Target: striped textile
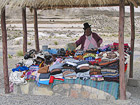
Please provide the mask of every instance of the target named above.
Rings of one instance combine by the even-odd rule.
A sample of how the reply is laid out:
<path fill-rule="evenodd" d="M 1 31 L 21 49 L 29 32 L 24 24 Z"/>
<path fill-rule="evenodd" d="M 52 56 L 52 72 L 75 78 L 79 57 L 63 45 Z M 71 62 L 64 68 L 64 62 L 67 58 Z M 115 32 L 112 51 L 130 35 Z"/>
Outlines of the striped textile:
<path fill-rule="evenodd" d="M 64 79 L 64 81 L 54 80 L 54 82 L 52 84 L 52 89 L 55 85 L 60 84 L 79 84 L 93 87 L 97 89 L 101 90 L 110 94 L 116 98 L 114 99 L 118 99 L 119 87 L 119 83 L 115 82 L 99 81 L 101 82 L 90 80 L 91 79 L 87 80 L 75 79 Z"/>

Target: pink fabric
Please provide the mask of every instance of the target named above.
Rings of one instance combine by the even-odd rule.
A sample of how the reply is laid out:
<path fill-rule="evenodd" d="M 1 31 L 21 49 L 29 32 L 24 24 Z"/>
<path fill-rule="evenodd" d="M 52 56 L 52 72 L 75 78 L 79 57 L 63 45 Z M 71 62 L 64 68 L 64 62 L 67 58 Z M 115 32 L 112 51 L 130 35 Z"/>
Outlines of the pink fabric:
<path fill-rule="evenodd" d="M 85 41 L 86 39 L 86 35 L 83 35 L 79 38 L 80 39 L 75 42 L 77 48 L 80 44 L 81 46 L 80 50 L 81 49 L 82 51 L 84 48 Z M 100 42 L 100 45 L 103 41 L 102 38 L 97 34 L 96 33 L 92 33 L 92 37 L 94 38 L 96 42 Z"/>
<path fill-rule="evenodd" d="M 88 37 L 86 35 L 86 38 L 84 46 L 84 50 L 87 50 L 89 45 L 90 45 L 91 42 L 95 48 L 99 48 L 97 46 L 97 44 L 94 38 L 92 36 L 90 41 L 89 39 L 88 41 Z"/>

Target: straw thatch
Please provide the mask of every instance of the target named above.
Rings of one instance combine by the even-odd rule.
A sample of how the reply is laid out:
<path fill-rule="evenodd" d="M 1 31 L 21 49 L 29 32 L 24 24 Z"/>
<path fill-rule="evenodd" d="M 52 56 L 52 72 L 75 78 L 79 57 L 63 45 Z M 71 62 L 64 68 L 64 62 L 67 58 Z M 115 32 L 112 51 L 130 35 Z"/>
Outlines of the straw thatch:
<path fill-rule="evenodd" d="M 10 6 L 14 8 L 18 6 L 22 7 L 26 6 L 30 8 L 46 9 L 49 8 L 60 8 L 75 7 L 87 7 L 102 6 L 119 6 L 119 0 L 0 0 L 0 1 L 2 4 L 0 6 L 1 8 L 8 3 L 9 5 Z M 136 0 L 125 0 L 125 5 L 129 5 L 130 3 L 131 2 L 136 5 L 139 5 L 140 4 L 140 0 L 134 1 Z"/>
<path fill-rule="evenodd" d="M 11 1 L 9 0 L 0 0 L 0 9 L 1 9 Z"/>

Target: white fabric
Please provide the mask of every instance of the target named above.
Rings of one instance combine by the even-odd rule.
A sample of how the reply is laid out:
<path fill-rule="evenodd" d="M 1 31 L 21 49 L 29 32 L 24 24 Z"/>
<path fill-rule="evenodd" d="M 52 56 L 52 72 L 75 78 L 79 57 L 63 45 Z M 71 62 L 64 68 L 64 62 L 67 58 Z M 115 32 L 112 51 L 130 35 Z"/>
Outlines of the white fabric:
<path fill-rule="evenodd" d="M 88 66 L 89 68 L 89 64 L 80 64 L 80 65 L 76 67 L 78 68 L 85 66 Z"/>
<path fill-rule="evenodd" d="M 23 73 L 23 72 L 14 71 L 16 72 L 11 72 L 9 77 L 9 81 L 17 85 L 22 84 L 27 84 L 27 82 L 24 77 L 22 79 L 21 76 Z"/>
<path fill-rule="evenodd" d="M 25 62 L 25 66 L 29 67 L 34 63 L 33 60 L 34 59 L 27 59 Z"/>

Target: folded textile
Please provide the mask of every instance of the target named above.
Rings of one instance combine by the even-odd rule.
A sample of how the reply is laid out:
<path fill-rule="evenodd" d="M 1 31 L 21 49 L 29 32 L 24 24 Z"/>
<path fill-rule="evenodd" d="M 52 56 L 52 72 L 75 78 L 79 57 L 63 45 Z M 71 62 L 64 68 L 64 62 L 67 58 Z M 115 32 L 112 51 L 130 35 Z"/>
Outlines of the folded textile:
<path fill-rule="evenodd" d="M 89 66 L 83 66 L 79 67 L 79 70 L 85 69 L 89 70 Z"/>
<path fill-rule="evenodd" d="M 77 77 L 75 76 L 69 76 L 65 77 L 65 79 L 77 79 Z"/>
<path fill-rule="evenodd" d="M 102 59 L 100 63 L 98 64 L 101 66 L 111 64 L 117 61 L 118 59 L 113 60 L 107 59 Z"/>
<path fill-rule="evenodd" d="M 91 78 L 89 77 L 85 77 L 87 76 L 83 77 L 76 77 L 79 78 L 82 80 L 89 80 Z"/>
<path fill-rule="evenodd" d="M 54 70 L 50 71 L 50 74 L 53 75 L 62 73 L 62 70 L 60 69 L 52 69 Z"/>
<path fill-rule="evenodd" d="M 105 72 L 103 71 L 100 73 L 105 74 L 119 74 L 119 72 Z"/>
<path fill-rule="evenodd" d="M 73 73 L 77 74 L 74 72 L 66 71 L 64 72 L 63 73 L 63 77 L 67 76 L 69 74 L 73 74 Z"/>
<path fill-rule="evenodd" d="M 46 73 L 44 74 L 40 74 L 39 79 L 49 79 L 50 77 L 50 73 Z"/>
<path fill-rule="evenodd" d="M 47 51 L 51 54 L 57 54 L 57 51 L 59 50 L 53 49 L 48 49 L 45 51 Z"/>
<path fill-rule="evenodd" d="M 89 68 L 100 69 L 102 68 L 99 66 L 93 65 L 89 65 Z"/>
<path fill-rule="evenodd" d="M 89 64 L 89 62 L 84 60 L 82 61 L 76 62 L 77 66 L 84 64 Z"/>
<path fill-rule="evenodd" d="M 77 66 L 78 70 L 80 67 L 87 66 L 89 67 L 89 64 L 81 64 Z"/>
<path fill-rule="evenodd" d="M 103 81 L 105 79 L 102 77 L 92 77 L 89 79 L 96 81 Z"/>
<path fill-rule="evenodd" d="M 101 73 L 101 68 L 98 66 L 93 66 L 91 67 L 90 65 L 90 73 L 88 74 L 93 75 L 100 75 Z"/>
<path fill-rule="evenodd" d="M 105 82 L 106 81 L 110 81 L 119 82 L 119 76 L 115 77 L 104 77 Z"/>
<path fill-rule="evenodd" d="M 98 78 L 99 77 L 104 77 L 101 75 L 92 75 L 89 77 L 94 77 Z"/>
<path fill-rule="evenodd" d="M 118 77 L 120 75 L 118 74 L 113 76 L 111 75 L 107 75 L 103 77 Z"/>
<path fill-rule="evenodd" d="M 83 55 L 84 53 L 84 51 L 83 50 L 80 50 L 76 51 L 76 52 L 74 56 L 76 57 L 80 55 Z"/>
<path fill-rule="evenodd" d="M 91 75 L 101 75 L 101 74 L 100 70 L 98 73 L 98 71 L 94 71 L 89 73 Z"/>
<path fill-rule="evenodd" d="M 45 67 L 41 67 L 38 71 L 38 73 L 49 73 L 49 66 L 43 66 Z"/>
<path fill-rule="evenodd" d="M 65 81 L 64 80 L 63 78 L 55 78 L 54 76 L 50 76 L 50 78 L 49 83 L 53 83 L 54 79 L 55 80 Z"/>
<path fill-rule="evenodd" d="M 42 84 L 49 85 L 49 80 L 43 81 L 42 82 L 39 78 L 38 84 Z"/>
<path fill-rule="evenodd" d="M 22 71 L 29 70 L 29 68 L 25 66 L 21 66 L 23 67 L 20 66 L 16 68 L 13 68 L 12 70 L 13 72 L 18 71 Z"/>
<path fill-rule="evenodd" d="M 73 67 L 63 66 L 62 71 L 63 69 L 63 71 L 68 69 L 75 70 L 76 70 L 76 67 L 72 66 Z"/>
<path fill-rule="evenodd" d="M 56 78 L 63 78 L 63 74 L 61 73 L 59 74 L 55 74 L 51 76 L 54 76 Z"/>
<path fill-rule="evenodd" d="M 102 69 L 111 69 L 118 70 L 119 68 L 119 61 L 116 61 L 116 62 L 106 65 L 101 66 Z"/>
<path fill-rule="evenodd" d="M 77 64 L 73 62 L 67 61 L 66 60 L 66 64 L 73 66 L 77 66 Z"/>
<path fill-rule="evenodd" d="M 75 72 L 78 73 L 83 73 L 89 71 L 88 69 L 81 69 L 83 70 L 76 69 Z"/>
<path fill-rule="evenodd" d="M 76 73 L 74 71 L 73 73 L 65 74 L 63 74 L 64 77 L 71 76 L 76 76 Z"/>
<path fill-rule="evenodd" d="M 95 61 L 95 57 L 85 57 L 84 60 L 89 61 Z"/>
<path fill-rule="evenodd" d="M 101 69 L 101 73 L 105 72 L 116 73 L 118 72 L 118 70 L 110 69 L 103 69 L 105 68 Z"/>
<path fill-rule="evenodd" d="M 118 73 L 102 73 L 103 76 L 114 76 L 118 75 Z"/>
<path fill-rule="evenodd" d="M 39 66 L 37 65 L 33 65 L 29 67 L 29 71 L 38 71 L 39 70 Z"/>
<path fill-rule="evenodd" d="M 68 59 L 67 57 L 64 61 L 64 62 L 68 62 L 77 63 L 80 61 L 78 60 L 76 60 L 72 58 Z"/>
<path fill-rule="evenodd" d="M 75 70 L 71 69 L 64 69 L 63 67 L 62 72 L 68 71 L 73 72 L 75 72 Z"/>
<path fill-rule="evenodd" d="M 50 79 L 48 79 L 38 79 L 41 81 L 46 81 Z"/>
<path fill-rule="evenodd" d="M 49 67 L 49 71 L 52 71 L 54 69 L 61 69 L 64 64 L 65 63 L 55 63 L 57 64 L 52 65 Z"/>
<path fill-rule="evenodd" d="M 90 79 L 89 71 L 86 72 L 81 73 L 77 73 L 76 76 L 79 77 L 84 77 L 82 78 L 86 77 L 84 78 L 89 77 Z"/>

